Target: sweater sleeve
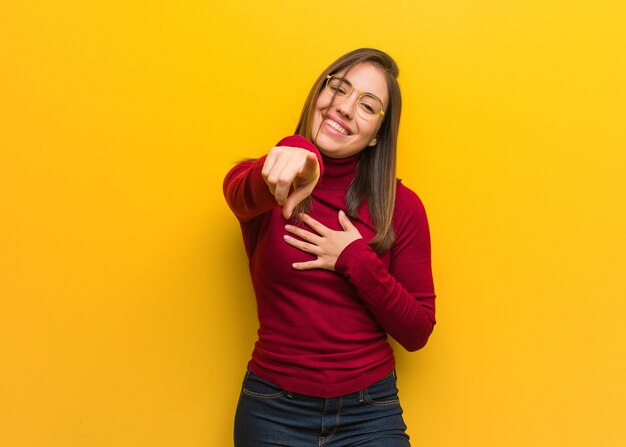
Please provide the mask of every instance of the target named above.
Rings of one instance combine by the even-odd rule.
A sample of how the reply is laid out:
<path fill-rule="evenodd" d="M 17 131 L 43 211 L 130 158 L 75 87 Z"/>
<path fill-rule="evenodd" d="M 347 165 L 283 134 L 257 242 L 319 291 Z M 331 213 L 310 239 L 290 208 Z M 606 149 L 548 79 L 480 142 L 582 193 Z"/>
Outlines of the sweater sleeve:
<path fill-rule="evenodd" d="M 371 247 L 362 239 L 358 239 L 346 247 L 337 260 L 335 267 L 336 271 L 343 275 L 356 289 L 359 296 L 372 313 L 379 325 L 408 351 L 418 350 L 425 345 L 435 325 L 435 297 L 431 265 L 430 237 L 428 223 L 424 208 L 418 197 L 405 187 L 399 185 L 396 217 L 394 215 L 394 228 L 396 232 L 396 240 L 391 250 L 391 258 L 388 270 Z"/>
<path fill-rule="evenodd" d="M 228 205 L 240 222 L 247 222 L 272 209 L 277 203 L 264 180 L 262 174 L 262 170 L 266 157 L 266 155 L 256 160 L 240 162 L 228 172 L 223 183 L 223 192 Z M 290 146 L 304 148 L 316 154 L 320 167 L 320 176 L 323 172 L 323 165 L 321 155 L 316 147 L 306 139 L 298 135 L 294 135 L 281 140 L 276 146 Z"/>
<path fill-rule="evenodd" d="M 254 161 L 248 161 L 239 163 L 228 172 L 223 183 L 223 190 L 226 201 L 228 205 L 239 221 L 244 222 L 248 221 L 272 209 L 277 203 L 266 184 L 261 173 L 266 156 L 264 156 Z"/>

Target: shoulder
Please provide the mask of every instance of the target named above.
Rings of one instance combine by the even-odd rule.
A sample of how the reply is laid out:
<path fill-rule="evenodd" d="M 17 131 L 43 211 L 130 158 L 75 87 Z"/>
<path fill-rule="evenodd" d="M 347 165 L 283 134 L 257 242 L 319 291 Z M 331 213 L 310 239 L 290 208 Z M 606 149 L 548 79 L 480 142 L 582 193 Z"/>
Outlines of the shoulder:
<path fill-rule="evenodd" d="M 398 181 L 397 185 L 395 206 L 392 224 L 396 235 L 396 239 L 391 251 L 397 256 L 400 253 L 404 253 L 407 248 L 412 247 L 411 250 L 416 250 L 420 253 L 428 253 L 430 249 L 430 230 L 425 208 L 421 199 L 415 192 L 405 185 Z"/>
<path fill-rule="evenodd" d="M 425 213 L 425 209 L 422 201 L 418 195 L 412 190 L 401 182 L 401 180 L 398 180 L 396 190 L 395 210 L 393 214 L 400 215 L 407 213 L 411 214 L 418 213 Z"/>
<path fill-rule="evenodd" d="M 393 225 L 396 232 L 401 233 L 408 231 L 423 229 L 428 227 L 428 222 L 425 207 L 420 197 L 411 189 L 399 181 L 397 183 L 396 196 L 393 219 Z"/>

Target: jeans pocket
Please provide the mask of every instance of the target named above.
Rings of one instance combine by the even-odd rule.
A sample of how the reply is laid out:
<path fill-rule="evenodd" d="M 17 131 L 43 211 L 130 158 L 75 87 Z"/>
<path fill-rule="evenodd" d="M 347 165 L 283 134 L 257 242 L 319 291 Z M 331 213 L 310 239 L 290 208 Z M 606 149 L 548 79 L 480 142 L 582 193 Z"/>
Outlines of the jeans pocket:
<path fill-rule="evenodd" d="M 286 394 L 286 391 L 275 385 L 259 377 L 252 372 L 248 371 L 244 380 L 243 387 L 243 394 L 251 397 L 265 399 L 271 399 L 280 397 Z"/>
<path fill-rule="evenodd" d="M 390 375 L 367 388 L 364 393 L 365 401 L 370 404 L 376 406 L 382 406 L 399 405 L 398 391 L 395 378 L 393 374 Z"/>

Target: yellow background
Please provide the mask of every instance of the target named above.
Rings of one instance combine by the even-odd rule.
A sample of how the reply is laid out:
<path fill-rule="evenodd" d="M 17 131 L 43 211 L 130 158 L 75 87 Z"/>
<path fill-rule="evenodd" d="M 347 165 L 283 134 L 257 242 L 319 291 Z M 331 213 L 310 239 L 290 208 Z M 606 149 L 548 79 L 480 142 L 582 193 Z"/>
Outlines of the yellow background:
<path fill-rule="evenodd" d="M 239 386 L 256 336 L 255 306 L 238 226 L 220 194 L 223 175 L 240 158 L 260 155 L 294 129 L 308 89 L 320 71 L 343 52 L 367 45 L 391 52 L 400 65 L 405 105 L 400 134 L 399 176 L 422 197 L 430 217 L 439 323 L 427 348 L 412 355 L 397 349 L 399 382 L 408 427 L 415 446 L 614 446 L 626 443 L 625 413 L 626 189 L 626 7 L 621 0 L 462 0 L 309 2 L 123 1 L 3 2 L 0 11 L 0 440 L 2 447 L 77 446 L 229 446 Z"/>

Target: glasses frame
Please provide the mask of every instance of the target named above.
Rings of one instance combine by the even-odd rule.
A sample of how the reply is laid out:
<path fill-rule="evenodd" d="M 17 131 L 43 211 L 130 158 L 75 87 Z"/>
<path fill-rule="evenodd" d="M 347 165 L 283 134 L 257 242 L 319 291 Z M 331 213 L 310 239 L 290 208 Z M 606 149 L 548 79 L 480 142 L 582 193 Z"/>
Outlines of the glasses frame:
<path fill-rule="evenodd" d="M 385 115 L 384 106 L 381 100 L 374 95 L 355 88 L 350 81 L 337 74 L 327 75 L 325 83 L 324 89 L 331 97 L 336 98 L 343 100 L 351 96 L 355 90 L 360 93 L 358 98 L 355 104 L 355 108 L 360 116 L 366 120 L 370 120 L 375 118 L 379 116 L 383 118 Z M 367 115 L 365 112 L 361 111 L 358 105 L 362 97 L 366 95 L 375 99 L 380 105 L 381 109 L 380 113 L 373 115 Z M 346 85 L 350 85 L 351 89 L 347 94 L 339 96 L 336 92 L 332 91 L 329 87 L 329 83 L 332 78 L 341 79 Z"/>

